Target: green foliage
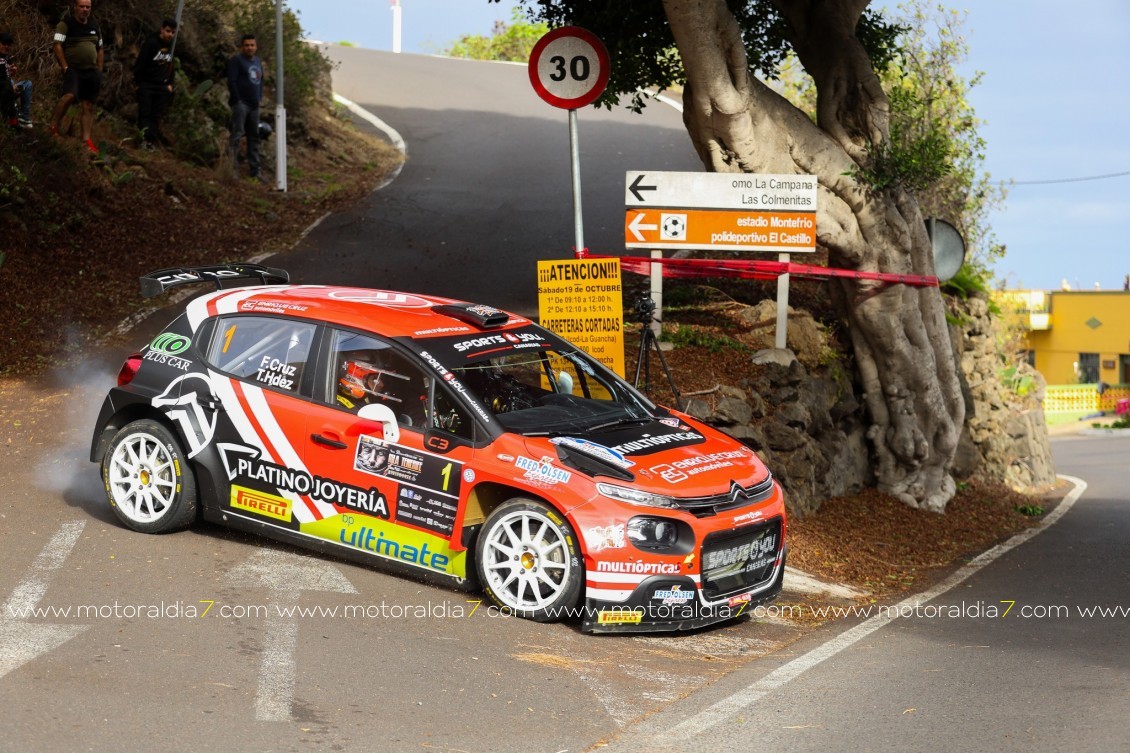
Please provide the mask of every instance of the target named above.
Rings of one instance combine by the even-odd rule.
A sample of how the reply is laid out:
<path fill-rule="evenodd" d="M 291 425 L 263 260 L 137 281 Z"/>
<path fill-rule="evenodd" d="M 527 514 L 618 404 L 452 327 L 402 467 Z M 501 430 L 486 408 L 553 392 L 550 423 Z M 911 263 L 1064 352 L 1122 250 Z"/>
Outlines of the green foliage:
<path fill-rule="evenodd" d="M 1022 515 L 1032 517 L 1038 517 L 1044 515 L 1045 511 L 1042 506 L 1034 504 L 1025 504 L 1016 506 L 1016 511 Z"/>
<path fill-rule="evenodd" d="M 951 152 L 952 145 L 948 134 L 940 123 L 931 120 L 921 134 L 909 135 L 905 133 L 906 121 L 892 119 L 889 139 L 878 145 L 869 144 L 867 150 L 869 159 L 867 164 L 856 167 L 851 173 L 856 180 L 875 192 L 897 189 L 915 192 L 923 190 L 933 185 L 952 171 Z M 892 112 L 897 112 L 902 107 L 897 100 L 903 99 L 914 100 L 911 95 L 893 92 L 890 96 Z"/>
<path fill-rule="evenodd" d="M 989 226 L 989 214 L 1003 204 L 1007 190 L 982 171 L 987 144 L 977 131 L 981 123 L 968 99 L 970 90 L 980 84 L 983 74 L 977 71 L 968 80 L 957 71 L 969 56 L 968 45 L 963 36 L 965 13 L 947 9 L 933 0 L 908 0 L 899 6 L 893 20 L 906 30 L 899 41 L 899 52 L 880 76 L 891 102 L 891 141 L 907 144 L 926 141 L 938 134 L 944 135 L 948 169 L 933 182 L 917 191 L 917 199 L 924 216 L 944 219 L 954 224 L 965 239 L 968 251 L 966 265 L 986 270 L 1004 254 L 1005 247 L 996 241 Z"/>
<path fill-rule="evenodd" d="M 675 332 L 670 334 L 664 333 L 664 339 L 670 341 L 677 347 L 697 346 L 706 348 L 711 352 L 717 352 L 725 350 L 749 351 L 748 347 L 735 339 L 722 335 L 715 334 L 701 329 L 680 324 Z"/>
<path fill-rule="evenodd" d="M 978 294 L 988 295 L 991 290 L 989 272 L 975 265 L 965 264 L 959 270 L 955 276 L 941 285 L 942 292 L 952 295 L 966 301 L 970 296 Z M 995 306 L 990 300 L 990 307 Z"/>
<path fill-rule="evenodd" d="M 1019 367 L 1015 366 L 1010 366 L 1001 370 L 1000 376 L 1002 383 L 1016 394 L 1023 397 L 1029 394 L 1034 384 L 1034 378 L 1029 374 L 1023 374 L 1019 373 Z"/>
<path fill-rule="evenodd" d="M 618 2 L 603 0 L 519 0 L 529 17 L 552 28 L 568 25 L 582 26 L 598 35 L 608 49 L 611 60 L 611 75 L 605 93 L 595 105 L 609 108 L 627 96 L 630 109 L 641 111 L 650 95 L 645 90 L 653 87 L 660 91 L 684 84 L 686 75 L 661 3 L 655 0 L 622 0 Z M 789 29 L 771 0 L 727 0 L 727 5 L 740 27 L 751 74 L 774 79 L 791 48 L 788 38 Z M 883 64 L 894 55 L 898 27 L 884 20 L 881 14 L 867 10 L 860 20 L 857 35 L 873 61 Z"/>
<path fill-rule="evenodd" d="M 188 78 L 178 65 L 175 73 L 174 86 L 175 94 L 163 120 L 163 128 L 170 135 L 174 154 L 180 159 L 206 166 L 214 164 L 224 152 L 223 131 L 230 121 L 230 113 L 226 104 L 226 95 L 209 80 L 200 83 L 193 87 Z"/>
<path fill-rule="evenodd" d="M 19 206 L 25 204 L 28 179 L 27 175 L 17 165 L 11 164 L 0 170 L 0 176 L 4 177 L 0 185 L 0 210 L 15 206 Z"/>
<path fill-rule="evenodd" d="M 535 44 L 550 28 L 544 23 L 531 23 L 526 21 L 522 9 L 515 7 L 510 25 L 500 21 L 495 23 L 491 36 L 475 35 L 463 35 L 442 53 L 452 57 L 484 60 L 519 62 L 527 61 Z"/>

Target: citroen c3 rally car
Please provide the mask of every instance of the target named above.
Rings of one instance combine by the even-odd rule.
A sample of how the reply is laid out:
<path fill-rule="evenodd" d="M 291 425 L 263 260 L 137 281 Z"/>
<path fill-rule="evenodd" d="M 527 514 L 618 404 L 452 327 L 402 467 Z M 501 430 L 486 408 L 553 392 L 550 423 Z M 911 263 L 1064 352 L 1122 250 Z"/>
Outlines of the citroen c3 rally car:
<path fill-rule="evenodd" d="M 91 460 L 100 464 L 111 507 L 126 527 L 155 534 L 187 527 L 199 514 L 211 521 L 365 562 L 378 560 L 482 590 L 506 613 L 541 621 L 581 616 L 583 629 L 594 632 L 679 630 L 730 619 L 779 593 L 785 562 L 785 513 L 781 489 L 751 449 L 690 417 L 657 405 L 575 346 L 529 320 L 491 307 L 414 294 L 345 287 L 288 285 L 286 272 L 257 265 L 241 264 L 156 271 L 140 279 L 146 297 L 186 283 L 215 282 L 217 290 L 200 296 L 141 352 L 128 358 L 102 407 L 92 439 Z"/>

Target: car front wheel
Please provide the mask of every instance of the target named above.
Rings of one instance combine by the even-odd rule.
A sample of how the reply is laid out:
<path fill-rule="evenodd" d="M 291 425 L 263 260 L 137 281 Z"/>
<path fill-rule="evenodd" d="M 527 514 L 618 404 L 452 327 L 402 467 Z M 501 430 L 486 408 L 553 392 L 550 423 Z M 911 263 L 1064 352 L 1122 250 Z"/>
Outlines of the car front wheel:
<path fill-rule="evenodd" d="M 543 503 L 531 499 L 517 498 L 504 503 L 494 510 L 483 525 L 476 549 L 476 566 L 481 583 L 488 596 L 507 613 L 541 622 L 555 621 L 570 616 L 569 610 L 576 605 L 584 577 L 582 560 L 573 530 L 563 517 Z"/>
<path fill-rule="evenodd" d="M 197 498 L 194 476 L 185 459 L 185 454 L 175 436 L 160 423 L 146 419 L 129 423 L 115 435 L 103 460 L 102 475 L 111 506 L 118 518 L 129 528 L 146 533 L 163 533 L 186 528 L 196 518 Z"/>

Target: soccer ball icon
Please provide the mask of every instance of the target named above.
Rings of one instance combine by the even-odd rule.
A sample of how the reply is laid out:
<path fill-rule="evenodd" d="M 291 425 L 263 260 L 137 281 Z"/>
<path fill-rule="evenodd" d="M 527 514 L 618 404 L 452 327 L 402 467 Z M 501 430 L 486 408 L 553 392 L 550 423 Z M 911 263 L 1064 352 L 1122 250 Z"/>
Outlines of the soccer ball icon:
<path fill-rule="evenodd" d="M 661 240 L 685 240 L 687 231 L 687 214 L 661 214 Z"/>

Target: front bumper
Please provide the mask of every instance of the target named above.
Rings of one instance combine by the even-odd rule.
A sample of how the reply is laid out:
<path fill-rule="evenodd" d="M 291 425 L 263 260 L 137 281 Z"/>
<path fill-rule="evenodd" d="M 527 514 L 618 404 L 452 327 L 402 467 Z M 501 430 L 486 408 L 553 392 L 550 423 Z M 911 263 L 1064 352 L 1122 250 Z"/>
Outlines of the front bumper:
<path fill-rule="evenodd" d="M 769 579 L 747 591 L 725 595 L 716 601 L 708 602 L 693 579 L 686 576 L 652 576 L 642 581 L 624 602 L 611 602 L 590 597 L 586 598 L 581 630 L 591 633 L 623 633 L 668 632 L 691 630 L 731 620 L 749 617 L 755 607 L 775 600 L 782 588 L 787 551 L 782 549 Z"/>

